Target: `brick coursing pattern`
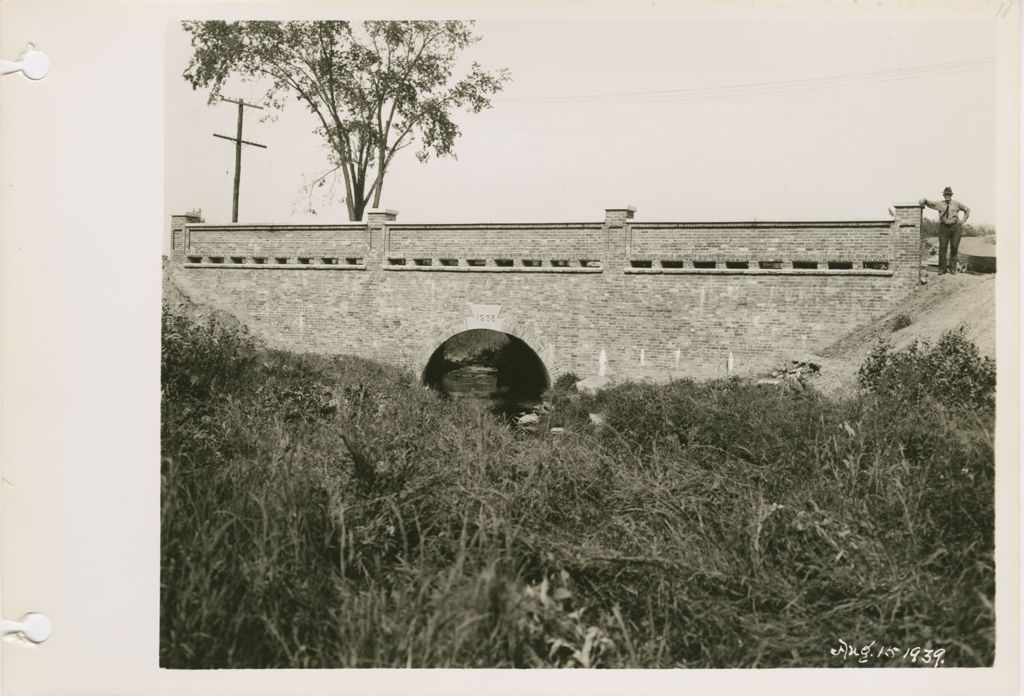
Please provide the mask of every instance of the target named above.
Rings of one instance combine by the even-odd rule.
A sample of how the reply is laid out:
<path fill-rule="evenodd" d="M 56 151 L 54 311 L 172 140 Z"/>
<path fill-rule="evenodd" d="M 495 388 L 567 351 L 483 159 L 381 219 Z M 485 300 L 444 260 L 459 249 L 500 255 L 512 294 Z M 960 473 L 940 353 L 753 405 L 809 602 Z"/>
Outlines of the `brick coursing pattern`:
<path fill-rule="evenodd" d="M 738 373 L 769 368 L 797 353 L 816 351 L 842 334 L 883 314 L 918 285 L 921 208 L 898 205 L 892 221 L 844 223 L 634 223 L 631 209 L 608 209 L 604 223 L 505 225 L 400 225 L 393 214 L 370 213 L 367 224 L 299 227 L 203 225 L 182 216 L 172 218 L 172 264 L 182 287 L 196 299 L 232 312 L 271 344 L 298 351 L 353 354 L 422 370 L 433 351 L 455 332 L 473 327 L 470 304 L 501 305 L 499 329 L 521 336 L 543 359 L 552 377 L 569 370 L 583 376 L 597 373 L 600 351 L 605 351 L 609 373 L 634 376 L 667 372 L 679 375 L 724 369 L 730 352 Z M 388 258 L 593 258 L 601 263 L 596 273 L 529 273 L 535 269 L 448 273 L 388 269 Z M 341 273 L 247 266 L 230 268 L 188 263 L 189 257 L 286 254 L 293 256 L 361 256 L 366 268 Z M 632 272 L 630 259 L 766 259 L 790 263 L 778 272 L 751 274 Z M 793 259 L 854 260 L 854 270 L 807 275 L 792 271 Z M 888 261 L 887 272 L 858 271 L 862 261 Z"/>
<path fill-rule="evenodd" d="M 885 261 L 892 257 L 892 233 L 890 220 L 875 223 L 796 227 L 782 223 L 769 227 L 754 226 L 740 227 L 661 225 L 654 227 L 636 225 L 632 228 L 630 254 L 633 259 L 691 259 L 725 261 L 846 261 Z"/>
<path fill-rule="evenodd" d="M 410 258 L 450 258 L 566 260 L 595 259 L 603 256 L 604 233 L 601 223 L 557 226 L 553 225 L 399 226 L 389 226 L 388 255 Z"/>
<path fill-rule="evenodd" d="M 249 226 L 243 235 L 231 226 L 224 225 L 216 226 L 190 226 L 188 256 L 207 258 L 212 256 L 229 258 L 233 256 L 252 257 L 320 258 L 327 257 L 365 257 L 368 251 L 368 233 L 365 226 L 310 226 L 302 228 L 293 227 Z"/>

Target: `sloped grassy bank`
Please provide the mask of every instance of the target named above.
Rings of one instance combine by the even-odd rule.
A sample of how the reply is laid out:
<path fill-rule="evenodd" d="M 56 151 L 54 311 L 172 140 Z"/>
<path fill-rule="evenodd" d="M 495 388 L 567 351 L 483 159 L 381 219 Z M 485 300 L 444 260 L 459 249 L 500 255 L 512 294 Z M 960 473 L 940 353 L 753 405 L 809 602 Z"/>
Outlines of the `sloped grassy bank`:
<path fill-rule="evenodd" d="M 836 403 L 814 393 L 735 381 L 620 386 L 586 398 L 556 389 L 549 423 L 567 428 L 563 435 L 513 430 L 467 402 L 445 401 L 398 371 L 357 359 L 297 355 L 265 350 L 238 328 L 165 307 L 163 321 L 161 666 L 175 668 L 244 667 L 509 667 L 542 666 L 657 667 L 837 666 L 856 663 L 830 654 L 840 639 L 859 645 L 944 648 L 946 666 L 990 665 L 993 657 L 993 368 L 955 333 L 911 353 L 876 350 L 861 373 L 871 393 Z M 941 383 L 933 378 L 939 349 L 952 366 L 962 378 Z M 587 414 L 605 412 L 608 426 L 595 430 Z M 872 660 L 871 665 L 911 665 L 897 658 Z"/>

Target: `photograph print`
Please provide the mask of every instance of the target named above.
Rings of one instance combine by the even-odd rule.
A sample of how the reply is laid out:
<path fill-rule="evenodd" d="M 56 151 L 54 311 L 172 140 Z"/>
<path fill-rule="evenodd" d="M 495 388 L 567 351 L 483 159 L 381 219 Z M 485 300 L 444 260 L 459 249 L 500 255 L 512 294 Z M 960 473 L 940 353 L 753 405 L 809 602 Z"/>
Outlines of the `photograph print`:
<path fill-rule="evenodd" d="M 195 20 L 184 18 L 166 30 L 166 193 L 161 350 L 160 667 L 173 670 L 305 668 L 990 668 L 995 658 L 995 295 L 997 267 L 997 18 L 948 18 L 923 12 L 917 17 L 808 15 L 800 18 L 438 19 Z"/>

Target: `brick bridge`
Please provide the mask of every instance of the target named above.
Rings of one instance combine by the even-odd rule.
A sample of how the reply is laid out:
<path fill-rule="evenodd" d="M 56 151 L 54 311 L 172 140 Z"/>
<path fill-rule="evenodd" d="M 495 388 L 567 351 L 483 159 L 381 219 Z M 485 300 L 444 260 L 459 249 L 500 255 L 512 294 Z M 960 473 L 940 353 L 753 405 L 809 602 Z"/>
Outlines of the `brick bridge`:
<path fill-rule="evenodd" d="M 610 375 L 689 375 L 725 372 L 728 363 L 739 373 L 767 368 L 803 353 L 816 351 L 850 330 L 879 317 L 919 285 L 921 208 L 915 203 L 895 205 L 893 219 L 862 221 L 784 222 L 638 222 L 632 208 L 607 209 L 603 222 L 506 224 L 411 224 L 398 222 L 395 211 L 370 211 L 365 223 L 313 225 L 202 224 L 197 214 L 173 215 L 171 263 L 176 282 L 195 300 L 230 312 L 271 345 L 298 351 L 352 354 L 413 369 L 420 375 L 436 349 L 451 336 L 472 328 L 487 328 L 516 336 L 533 349 L 545 365 L 550 379 L 570 370 L 582 377 L 597 374 L 602 364 Z"/>

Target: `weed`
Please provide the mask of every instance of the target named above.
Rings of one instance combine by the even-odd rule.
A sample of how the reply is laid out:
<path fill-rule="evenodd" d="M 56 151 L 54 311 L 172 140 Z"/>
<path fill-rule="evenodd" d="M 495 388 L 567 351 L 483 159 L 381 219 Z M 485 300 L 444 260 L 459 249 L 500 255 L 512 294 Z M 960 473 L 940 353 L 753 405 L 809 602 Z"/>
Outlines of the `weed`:
<path fill-rule="evenodd" d="M 559 375 L 555 380 L 552 388 L 563 392 L 567 392 L 575 389 L 575 384 L 581 380 L 575 372 L 567 372 Z"/>
<path fill-rule="evenodd" d="M 948 666 L 991 665 L 994 656 L 993 371 L 961 336 L 899 352 L 880 346 L 860 373 L 868 392 L 847 402 L 738 380 L 620 385 L 592 396 L 564 394 L 551 400 L 564 434 L 513 430 L 468 401 L 443 400 L 402 372 L 354 358 L 291 354 L 263 349 L 239 327 L 193 320 L 164 309 L 160 664 L 167 668 L 364 667 L 836 667 L 829 650 L 836 636 L 895 645 L 945 647 Z M 595 430 L 587 414 L 606 413 L 606 426 Z"/>
<path fill-rule="evenodd" d="M 892 319 L 892 331 L 894 332 L 910 326 L 913 323 L 911 318 L 908 314 L 901 313 Z"/>

